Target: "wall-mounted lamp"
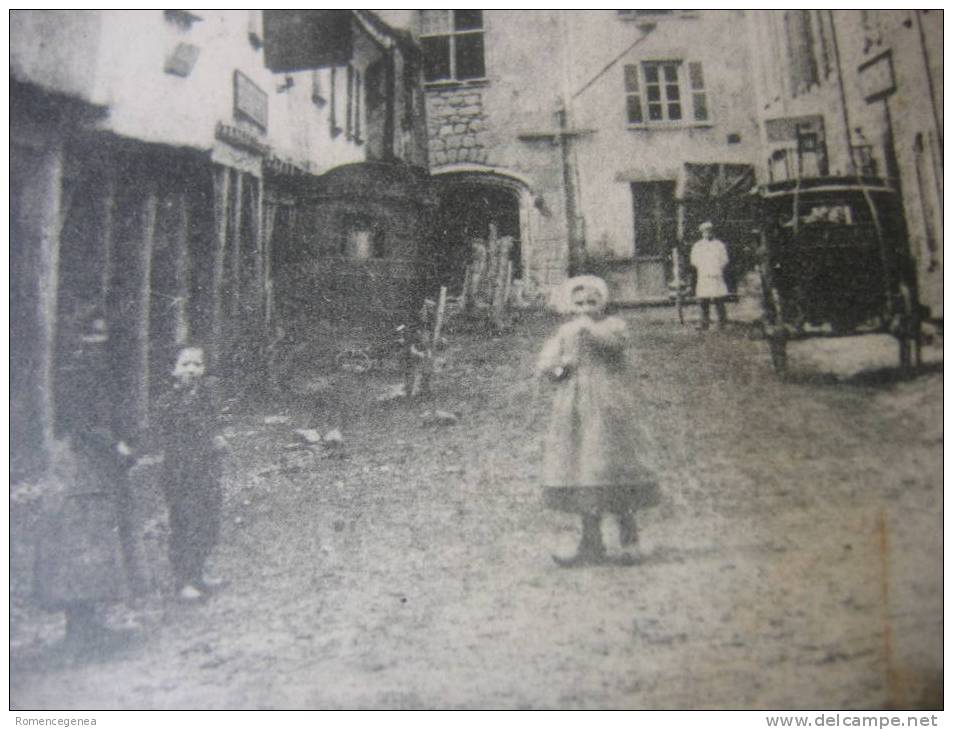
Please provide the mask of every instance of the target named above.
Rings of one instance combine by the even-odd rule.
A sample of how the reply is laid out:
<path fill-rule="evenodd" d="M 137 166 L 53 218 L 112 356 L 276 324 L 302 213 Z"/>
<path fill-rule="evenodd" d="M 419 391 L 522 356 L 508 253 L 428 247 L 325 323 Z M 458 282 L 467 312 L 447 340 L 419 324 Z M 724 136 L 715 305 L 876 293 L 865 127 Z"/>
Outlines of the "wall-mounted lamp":
<path fill-rule="evenodd" d="M 277 86 L 276 91 L 278 93 L 283 93 L 291 89 L 294 85 L 294 77 L 290 75 L 286 75 L 283 82 Z"/>
<path fill-rule="evenodd" d="M 549 208 L 543 195 L 537 194 L 534 199 L 533 203 L 535 208 L 544 216 L 548 216 L 552 215 L 552 211 Z"/>

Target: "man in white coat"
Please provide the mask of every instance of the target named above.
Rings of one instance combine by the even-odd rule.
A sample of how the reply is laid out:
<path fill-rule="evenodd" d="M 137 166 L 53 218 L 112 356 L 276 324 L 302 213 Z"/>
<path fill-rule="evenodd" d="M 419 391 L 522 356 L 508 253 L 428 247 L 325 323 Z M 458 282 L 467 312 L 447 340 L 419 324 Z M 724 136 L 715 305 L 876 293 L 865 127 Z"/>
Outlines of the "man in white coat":
<path fill-rule="evenodd" d="M 705 221 L 698 227 L 703 237 L 693 244 L 690 256 L 690 263 L 697 271 L 697 279 L 695 295 L 700 306 L 702 319 L 701 329 L 708 330 L 710 323 L 710 304 L 715 303 L 719 328 L 723 328 L 727 320 L 725 298 L 729 294 L 724 278 L 724 270 L 729 261 L 726 247 L 723 242 L 713 237 L 713 224 L 709 221 Z"/>

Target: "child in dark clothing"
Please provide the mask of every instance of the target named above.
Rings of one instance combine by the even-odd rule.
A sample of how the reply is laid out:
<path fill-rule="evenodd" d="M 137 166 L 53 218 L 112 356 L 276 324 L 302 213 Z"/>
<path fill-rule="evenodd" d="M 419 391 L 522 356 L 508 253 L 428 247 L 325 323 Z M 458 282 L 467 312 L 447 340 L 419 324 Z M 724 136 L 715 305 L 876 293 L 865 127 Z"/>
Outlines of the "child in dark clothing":
<path fill-rule="evenodd" d="M 218 583 L 205 577 L 203 568 L 218 539 L 222 507 L 221 472 L 221 451 L 226 443 L 218 431 L 218 410 L 205 375 L 204 351 L 202 347 L 188 345 L 179 348 L 173 372 L 173 385 L 156 406 L 156 422 L 159 441 L 164 454 L 161 481 L 169 509 L 170 537 L 170 560 L 179 597 L 187 602 L 200 600 Z"/>

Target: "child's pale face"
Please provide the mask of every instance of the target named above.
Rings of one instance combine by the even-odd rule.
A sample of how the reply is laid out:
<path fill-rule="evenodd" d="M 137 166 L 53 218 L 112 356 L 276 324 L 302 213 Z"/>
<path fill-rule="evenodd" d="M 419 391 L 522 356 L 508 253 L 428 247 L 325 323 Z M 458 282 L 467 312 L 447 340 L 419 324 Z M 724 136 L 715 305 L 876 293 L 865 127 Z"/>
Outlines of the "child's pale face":
<path fill-rule="evenodd" d="M 602 299 L 594 292 L 584 289 L 580 289 L 573 292 L 571 298 L 572 304 L 571 311 L 574 316 L 585 316 L 594 317 L 600 315 L 603 309 Z"/>
<path fill-rule="evenodd" d="M 190 384 L 201 378 L 205 373 L 204 351 L 200 348 L 185 348 L 179 352 L 172 375 L 180 382 L 186 384 Z"/>

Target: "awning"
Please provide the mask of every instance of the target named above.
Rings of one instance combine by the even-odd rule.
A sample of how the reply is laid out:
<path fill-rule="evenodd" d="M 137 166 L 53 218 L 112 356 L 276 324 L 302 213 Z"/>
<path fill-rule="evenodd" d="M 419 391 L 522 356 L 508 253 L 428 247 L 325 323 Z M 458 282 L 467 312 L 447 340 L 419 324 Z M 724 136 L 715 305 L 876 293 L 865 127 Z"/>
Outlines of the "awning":
<path fill-rule="evenodd" d="M 282 73 L 345 65 L 352 59 L 354 17 L 351 10 L 296 10 L 263 10 L 263 23 L 265 64 L 273 72 Z"/>
<path fill-rule="evenodd" d="M 295 9 L 291 10 L 263 10 L 263 24 L 265 63 L 270 70 L 277 73 L 286 73 L 345 65 L 352 60 L 355 33 L 362 33 L 383 50 L 397 46 L 405 58 L 416 60 L 420 54 L 419 46 L 409 32 L 391 27 L 370 10 L 315 10 Z"/>
<path fill-rule="evenodd" d="M 676 190 L 676 197 L 680 200 L 706 200 L 729 196 L 744 195 L 753 189 L 756 183 L 753 167 L 745 164 L 731 163 L 685 163 L 679 175 Z"/>

